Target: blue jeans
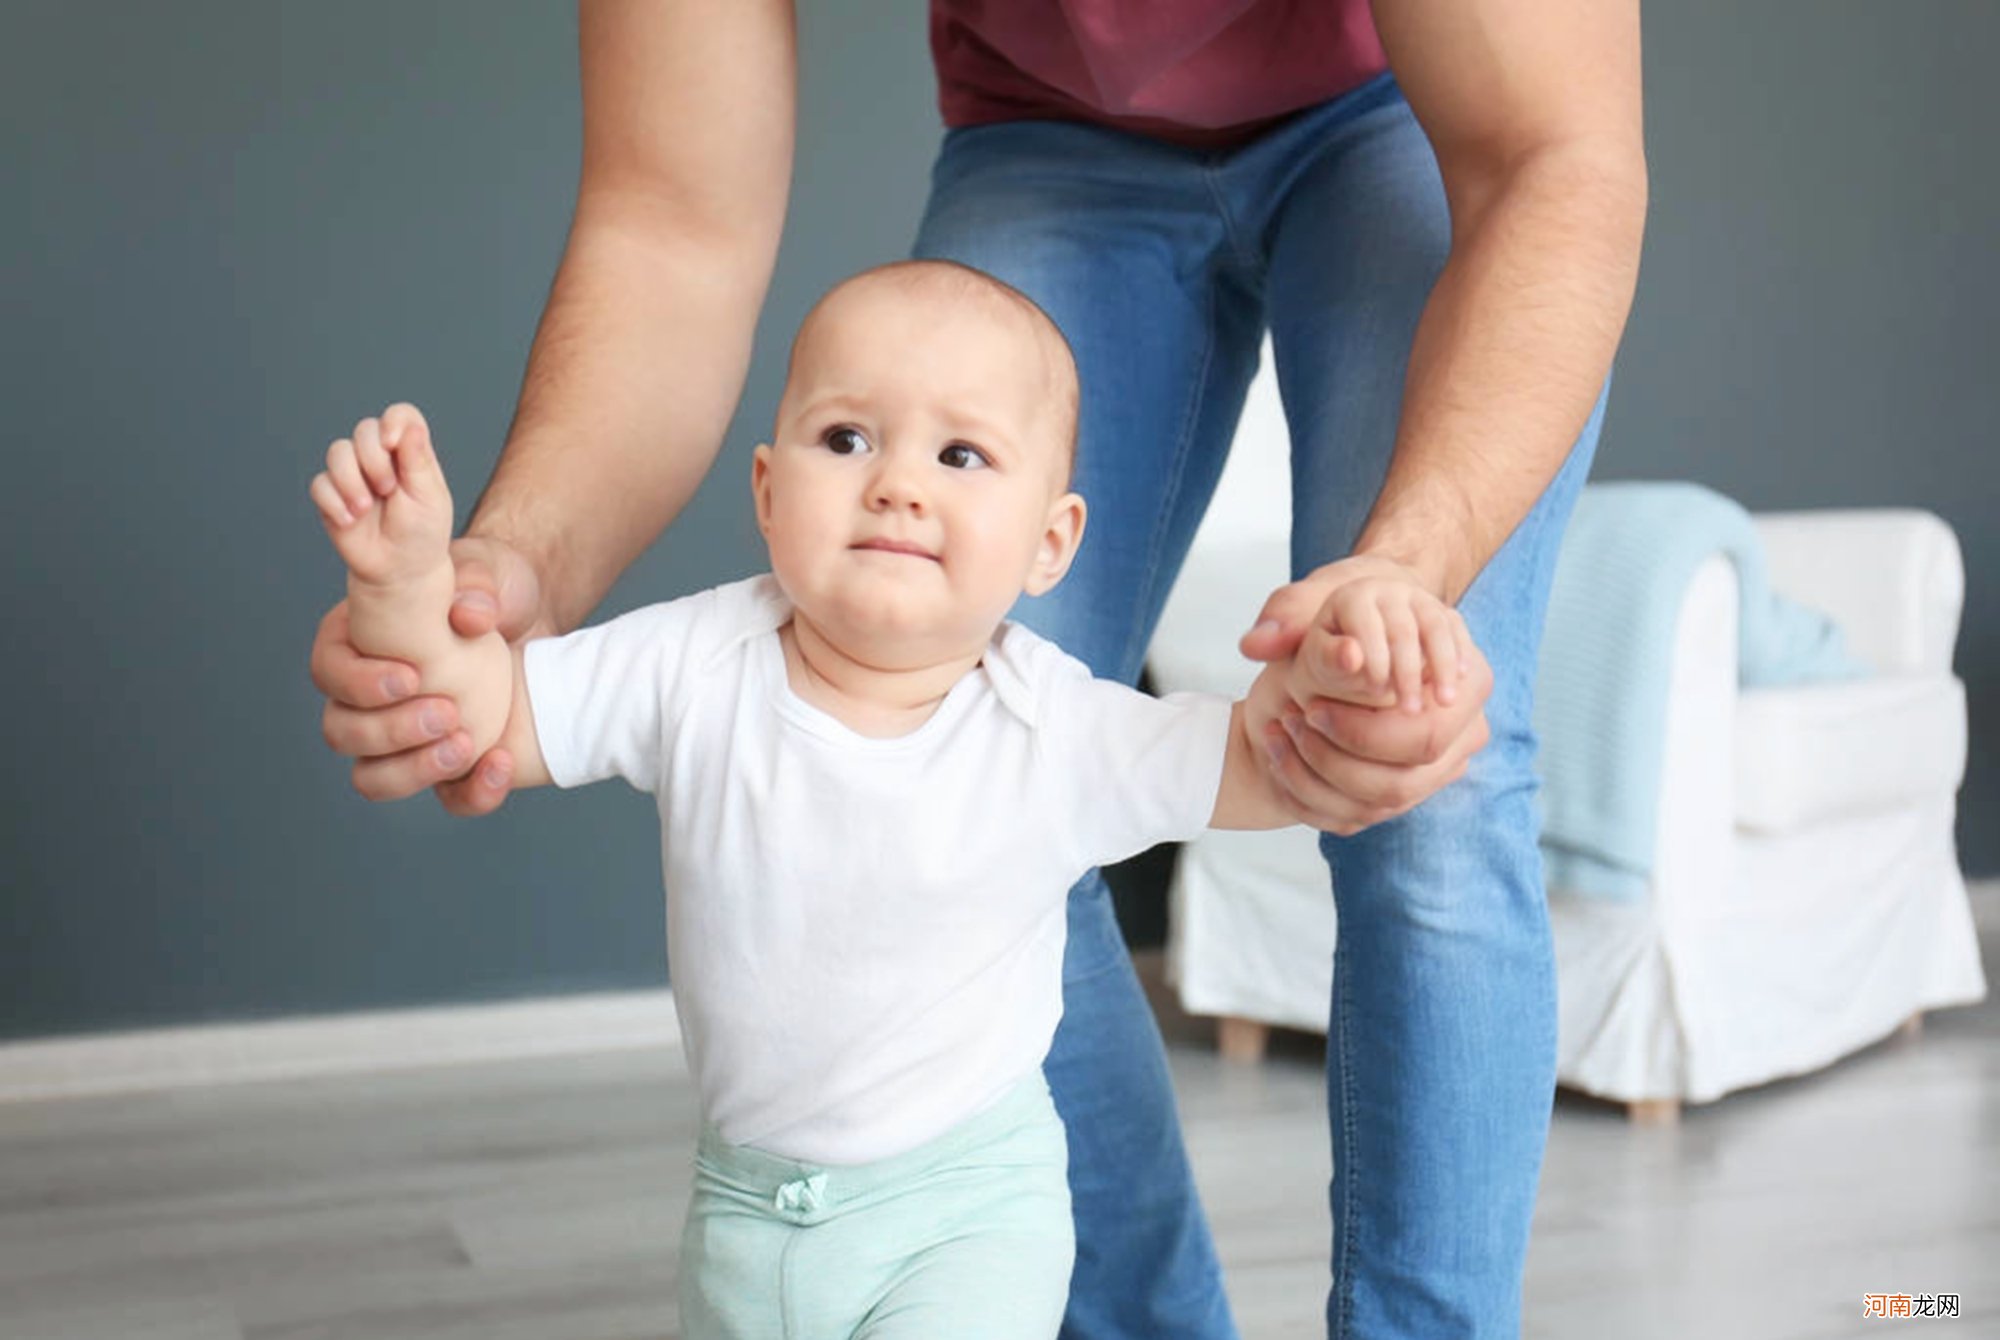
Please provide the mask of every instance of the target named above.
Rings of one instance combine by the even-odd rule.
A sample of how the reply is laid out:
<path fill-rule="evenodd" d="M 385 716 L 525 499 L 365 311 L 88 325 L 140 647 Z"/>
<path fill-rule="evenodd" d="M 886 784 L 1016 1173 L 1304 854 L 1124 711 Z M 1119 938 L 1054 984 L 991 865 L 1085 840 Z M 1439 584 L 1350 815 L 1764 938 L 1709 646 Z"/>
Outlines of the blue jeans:
<path fill-rule="evenodd" d="M 1196 151 L 1079 123 L 1014 122 L 948 132 L 914 253 L 976 265 L 1027 292 L 1059 323 L 1075 350 L 1083 388 L 1077 487 L 1091 508 L 1086 538 L 1065 582 L 1015 613 L 1105 676 L 1135 681 L 1158 616 L 1217 480 L 1268 325 L 1293 444 L 1292 565 L 1297 574 L 1348 554 L 1381 488 L 1395 439 L 1407 357 L 1420 312 L 1448 252 L 1448 215 L 1433 155 L 1399 90 L 1387 75 L 1228 152 Z M 1538 848 L 1530 696 L 1552 569 L 1562 531 L 1593 456 L 1603 400 L 1547 492 L 1463 597 L 1459 607 L 1496 676 L 1487 714 L 1493 738 L 1461 779 L 1409 813 L 1349 838 L 1325 837 L 1340 923 L 1326 1065 L 1333 1159 L 1330 1336 L 1515 1336 L 1520 1328 L 1521 1276 L 1554 1085 L 1555 983 Z M 1064 1336 L 1144 1340 L 1234 1335 L 1212 1243 L 1190 1180 L 1160 1038 L 1124 950 L 1101 876 L 1091 875 L 1071 893 L 1064 1016 L 1045 1070 L 1068 1132 L 1078 1254 Z"/>

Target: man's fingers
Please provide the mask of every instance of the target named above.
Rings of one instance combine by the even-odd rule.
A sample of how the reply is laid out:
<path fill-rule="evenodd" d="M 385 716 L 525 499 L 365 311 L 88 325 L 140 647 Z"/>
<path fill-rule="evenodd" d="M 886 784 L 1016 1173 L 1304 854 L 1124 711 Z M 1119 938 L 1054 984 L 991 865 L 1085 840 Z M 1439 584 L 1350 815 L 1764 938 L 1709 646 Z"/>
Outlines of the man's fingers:
<path fill-rule="evenodd" d="M 1410 767 L 1387 766 L 1344 753 L 1310 729 L 1297 729 L 1285 738 L 1282 756 L 1272 761 L 1273 774 L 1299 811 L 1302 821 L 1322 830 L 1346 836 L 1407 812 L 1466 775 L 1471 758 L 1487 743 L 1490 733 L 1482 715 L 1435 763 Z"/>
<path fill-rule="evenodd" d="M 1349 837 L 1383 818 L 1351 797 L 1325 784 L 1304 761 L 1294 741 L 1274 723 L 1268 734 L 1269 765 L 1273 778 L 1289 800 L 1299 821 L 1320 830 Z"/>
<path fill-rule="evenodd" d="M 513 770 L 511 754 L 505 749 L 496 747 L 488 752 L 467 776 L 439 784 L 435 789 L 438 800 L 448 813 L 458 817 L 483 817 L 502 806 L 510 792 Z"/>
<path fill-rule="evenodd" d="M 357 709 L 329 699 L 323 713 L 322 734 L 329 747 L 342 756 L 361 759 L 400 753 L 442 739 L 460 726 L 457 707 L 451 699 L 427 696 L 383 708 Z"/>
<path fill-rule="evenodd" d="M 461 585 L 450 607 L 449 616 L 452 628 L 461 636 L 471 638 L 481 636 L 496 629 L 499 619 L 499 610 L 496 598 L 490 590 L 476 587 L 468 588 Z M 460 569 L 460 581 L 465 581 L 465 571 Z"/>
<path fill-rule="evenodd" d="M 1436 764 L 1404 766 L 1390 765 L 1344 751 L 1323 735 L 1307 726 L 1298 714 L 1286 714 L 1285 723 L 1290 742 L 1301 758 L 1308 776 L 1294 792 L 1296 798 L 1316 809 L 1325 809 L 1335 797 L 1343 797 L 1347 804 L 1365 810 L 1385 810 L 1396 814 L 1420 802 L 1435 786 Z"/>
<path fill-rule="evenodd" d="M 456 590 L 449 614 L 452 628 L 463 637 L 478 637 L 495 630 L 500 622 L 500 578 L 485 551 L 476 544 L 460 542 L 453 545 Z"/>
<path fill-rule="evenodd" d="M 383 757 L 361 758 L 352 769 L 352 784 L 357 792 L 371 801 L 402 799 L 465 774 L 471 762 L 471 740 L 467 733 L 460 730 L 433 744 Z"/>
<path fill-rule="evenodd" d="M 538 575 L 519 551 L 507 545 L 480 537 L 465 537 L 451 543 L 451 553 L 456 569 L 456 592 L 450 615 L 453 628 L 463 636 L 479 636 L 495 630 L 511 642 L 526 636 L 555 633 L 543 609 Z"/>
<path fill-rule="evenodd" d="M 1277 589 L 1266 600 L 1253 627 L 1239 640 L 1239 652 L 1247 658 L 1267 662 L 1292 654 L 1311 625 L 1319 603 L 1304 584 L 1293 583 Z"/>
<path fill-rule="evenodd" d="M 1478 708 L 1465 699 L 1449 708 L 1440 704 L 1418 716 L 1354 706 L 1334 700 L 1322 699 L 1307 702 L 1303 710 L 1307 729 L 1326 738 L 1338 752 L 1397 767 L 1413 767 L 1435 763 L 1444 756 Z"/>
<path fill-rule="evenodd" d="M 373 708 L 401 701 L 417 691 L 418 677 L 414 669 L 403 662 L 365 657 L 355 651 L 348 636 L 348 607 L 345 599 L 333 607 L 319 624 L 309 659 L 309 673 L 316 688 L 327 698 L 357 708 Z"/>
<path fill-rule="evenodd" d="M 1313 699 L 1294 696 L 1294 702 L 1303 702 L 1307 725 L 1328 737 L 1339 749 L 1388 764 L 1416 765 L 1437 762 L 1478 722 L 1482 744 L 1489 733 L 1482 715 L 1492 689 L 1491 670 L 1474 649 L 1451 703 L 1443 702 L 1434 683 L 1428 709 L 1418 716 L 1354 706 L 1329 698 Z"/>

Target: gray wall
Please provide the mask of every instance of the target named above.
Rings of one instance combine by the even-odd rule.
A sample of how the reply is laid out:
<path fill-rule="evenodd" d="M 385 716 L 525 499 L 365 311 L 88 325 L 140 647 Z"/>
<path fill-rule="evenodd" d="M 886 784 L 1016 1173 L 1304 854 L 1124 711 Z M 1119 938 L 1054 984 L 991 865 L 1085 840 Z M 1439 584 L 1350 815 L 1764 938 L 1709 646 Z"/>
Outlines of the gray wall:
<path fill-rule="evenodd" d="M 449 820 L 428 798 L 386 807 L 361 802 L 320 740 L 305 651 L 340 576 L 303 491 L 329 439 L 392 399 L 414 398 L 430 413 L 464 512 L 494 461 L 568 219 L 579 133 L 572 12 L 558 3 L 274 4 L 211 0 L 174 6 L 10 4 L 0 22 L 0 97 L 12 208 L 0 214 L 7 279 L 3 599 L 21 643 L 1 662 L 0 787 L 0 1037 L 658 984 L 664 974 L 656 847 L 648 801 L 624 788 L 524 795 L 484 824 Z M 1958 526 L 1973 577 L 1959 659 L 1979 723 L 2000 705 L 2000 605 L 1986 580 L 2000 549 L 1992 442 L 2000 196 L 1983 143 L 2000 9 L 1967 3 L 1901 11 L 1856 0 L 1736 3 L 1653 4 L 1646 51 L 1654 200 L 1646 267 L 1596 474 L 1700 479 L 1758 508 L 1891 503 L 1932 507 Z M 789 330 L 826 283 L 907 246 L 938 133 L 919 6 L 910 0 L 804 4 L 802 145 L 791 222 L 744 402 L 716 475 L 685 518 L 608 598 L 603 614 L 747 573 L 760 563 L 744 500 L 749 446 L 770 414 Z M 2000 764 L 1976 746 L 1961 828 L 1967 870 L 2000 873 Z"/>

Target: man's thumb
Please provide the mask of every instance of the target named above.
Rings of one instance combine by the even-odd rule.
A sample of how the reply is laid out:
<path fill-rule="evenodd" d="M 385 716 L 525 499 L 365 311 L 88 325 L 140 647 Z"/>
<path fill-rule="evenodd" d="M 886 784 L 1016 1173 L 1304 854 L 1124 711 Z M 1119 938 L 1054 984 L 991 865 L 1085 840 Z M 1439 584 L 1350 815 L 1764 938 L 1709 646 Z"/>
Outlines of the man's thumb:
<path fill-rule="evenodd" d="M 511 640 L 520 637 L 537 614 L 533 574 L 519 554 L 509 546 L 486 538 L 468 537 L 453 542 L 451 552 L 455 567 L 456 591 L 450 614 L 452 627 L 463 636 L 475 637 L 496 629 Z"/>
<path fill-rule="evenodd" d="M 1239 651 L 1247 658 L 1260 661 L 1272 661 L 1290 655 L 1300 644 L 1318 608 L 1318 602 L 1304 584 L 1292 583 L 1278 589 L 1266 600 L 1255 624 L 1239 641 Z"/>
<path fill-rule="evenodd" d="M 499 622 L 498 586 L 490 567 L 481 559 L 459 558 L 456 565 L 456 588 L 450 614 L 452 626 L 461 636 L 476 637 L 493 630 Z"/>

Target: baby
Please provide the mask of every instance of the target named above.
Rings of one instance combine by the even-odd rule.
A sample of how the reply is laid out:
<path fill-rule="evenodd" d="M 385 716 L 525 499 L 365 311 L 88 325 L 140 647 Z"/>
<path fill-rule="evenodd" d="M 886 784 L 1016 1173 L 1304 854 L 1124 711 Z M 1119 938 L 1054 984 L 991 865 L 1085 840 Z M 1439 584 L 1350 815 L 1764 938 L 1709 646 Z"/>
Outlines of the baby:
<path fill-rule="evenodd" d="M 349 573 L 350 636 L 358 650 L 415 664 L 426 692 L 455 696 L 477 757 L 498 741 L 515 757 L 515 787 L 621 778 L 659 798 L 671 980 L 703 1117 L 678 1287 L 684 1336 L 1050 1337 L 1062 1319 L 1073 1252 L 1065 1138 L 1040 1071 L 1060 1010 L 1066 891 L 1088 870 L 1206 827 L 1277 827 L 1295 821 L 1246 734 L 1242 705 L 1199 694 L 1156 699 L 1106 680 L 1005 616 L 1021 595 L 1047 592 L 1066 572 L 1085 528 L 1085 502 L 1069 489 L 1080 391 L 1067 343 L 1039 307 L 999 281 L 947 262 L 906 262 L 863 273 L 830 291 L 802 323 L 770 442 L 756 447 L 750 481 L 772 572 L 519 647 L 450 630 L 452 505 L 421 415 L 403 404 L 334 445 L 310 490 Z"/>

